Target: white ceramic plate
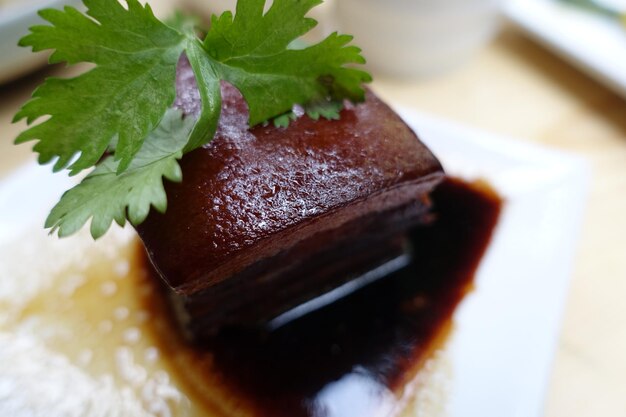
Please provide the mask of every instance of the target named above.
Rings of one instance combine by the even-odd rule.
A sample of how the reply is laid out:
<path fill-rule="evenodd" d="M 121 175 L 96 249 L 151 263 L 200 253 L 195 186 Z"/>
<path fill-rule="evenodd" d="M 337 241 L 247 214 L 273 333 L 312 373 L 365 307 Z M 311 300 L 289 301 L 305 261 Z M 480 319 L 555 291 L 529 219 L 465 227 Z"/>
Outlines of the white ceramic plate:
<path fill-rule="evenodd" d="M 406 109 L 400 112 L 440 158 L 450 173 L 470 179 L 484 178 L 491 182 L 506 200 L 506 205 L 493 242 L 479 271 L 477 289 L 462 306 L 457 316 L 458 329 L 451 346 L 454 374 L 450 417 L 539 417 L 542 413 L 542 402 L 549 376 L 557 339 L 589 178 L 588 167 L 578 158 L 462 127 Z M 50 175 L 48 168 L 26 165 L 0 184 L 0 245 L 16 240 L 26 228 L 42 223 L 46 212 L 63 190 L 72 184 L 63 175 Z"/>
<path fill-rule="evenodd" d="M 0 84 L 11 80 L 27 73 L 44 64 L 48 56 L 46 52 L 33 54 L 30 48 L 22 48 L 17 46 L 19 39 L 28 33 L 28 28 L 34 25 L 46 23 L 37 14 L 38 10 L 45 8 L 60 8 L 66 4 L 77 6 L 82 2 L 78 0 L 11 0 L 0 6 Z"/>
<path fill-rule="evenodd" d="M 509 0 L 505 8 L 505 14 L 513 22 L 525 30 L 534 38 L 620 94 L 626 97 L 626 29 L 613 20 L 565 5 L 553 0 Z"/>
<path fill-rule="evenodd" d="M 543 400 L 547 388 L 558 337 L 590 176 L 588 166 L 580 158 L 479 131 L 472 130 L 407 110 L 400 112 L 441 160 L 449 173 L 466 178 L 486 178 L 507 201 L 493 242 L 482 264 L 477 279 L 477 289 L 462 305 L 457 316 L 457 332 L 452 345 L 454 380 L 450 416 L 455 417 L 538 417 L 543 415 Z"/>

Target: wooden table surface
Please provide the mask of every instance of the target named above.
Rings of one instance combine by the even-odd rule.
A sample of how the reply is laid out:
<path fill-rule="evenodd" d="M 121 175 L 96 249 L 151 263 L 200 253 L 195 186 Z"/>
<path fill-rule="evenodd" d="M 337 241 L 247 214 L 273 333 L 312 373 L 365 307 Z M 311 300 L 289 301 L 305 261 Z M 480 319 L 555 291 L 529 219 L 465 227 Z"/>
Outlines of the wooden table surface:
<path fill-rule="evenodd" d="M 593 167 L 593 179 L 587 213 L 579 249 L 550 389 L 547 395 L 545 416 L 549 417 L 626 416 L 626 225 L 626 101 L 534 43 L 513 28 L 506 27 L 498 37 L 467 65 L 450 73 L 418 82 L 403 82 L 378 78 L 374 84 L 375 90 L 389 101 L 446 117 L 453 120 L 500 134 L 577 153 L 587 158 Z M 23 125 L 10 125 L 11 117 L 45 75 L 64 71 L 57 67 L 0 87 L 0 179 L 32 157 L 30 145 L 12 146 L 12 140 Z"/>

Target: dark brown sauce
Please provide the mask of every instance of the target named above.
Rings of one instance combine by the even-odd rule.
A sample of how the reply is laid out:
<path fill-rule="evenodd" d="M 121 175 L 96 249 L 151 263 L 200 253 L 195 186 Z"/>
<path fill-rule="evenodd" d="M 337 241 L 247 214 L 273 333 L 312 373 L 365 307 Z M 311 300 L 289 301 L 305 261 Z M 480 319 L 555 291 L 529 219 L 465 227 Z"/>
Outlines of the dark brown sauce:
<path fill-rule="evenodd" d="M 468 184 L 455 180 L 447 180 L 432 194 L 438 219 L 433 225 L 417 229 L 411 235 L 414 252 L 413 262 L 409 266 L 333 304 L 288 324 L 272 332 L 255 332 L 233 329 L 224 330 L 220 335 L 202 342 L 201 346 L 191 346 L 173 331 L 171 320 L 166 324 L 155 321 L 155 328 L 176 366 L 198 400 L 217 414 L 270 417 L 357 417 L 380 416 L 382 411 L 394 406 L 398 393 L 442 342 L 449 330 L 453 311 L 472 285 L 474 273 L 487 246 L 500 213 L 501 201 L 488 187 Z M 153 308 L 164 303 L 163 299 L 149 300 Z"/>

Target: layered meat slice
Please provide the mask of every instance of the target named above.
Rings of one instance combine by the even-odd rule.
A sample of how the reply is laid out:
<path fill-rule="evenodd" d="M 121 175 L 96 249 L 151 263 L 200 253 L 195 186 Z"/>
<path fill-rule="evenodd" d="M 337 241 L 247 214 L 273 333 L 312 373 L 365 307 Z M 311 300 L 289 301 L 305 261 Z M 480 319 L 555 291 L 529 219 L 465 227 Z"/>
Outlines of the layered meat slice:
<path fill-rule="evenodd" d="M 400 262 L 409 250 L 406 230 L 429 220 L 429 193 L 445 177 L 441 165 L 404 122 L 386 105 L 369 91 L 366 102 L 355 106 L 349 105 L 342 111 L 340 120 L 316 120 L 302 114 L 285 129 L 271 125 L 248 128 L 246 105 L 239 92 L 229 85 L 222 85 L 222 114 L 216 136 L 210 144 L 185 156 L 181 163 L 185 180 L 179 184 L 167 184 L 168 208 L 166 214 L 153 213 L 138 229 L 153 264 L 170 288 L 182 312 L 190 318 L 188 325 L 193 335 L 210 332 L 224 325 L 251 324 L 270 321 L 307 302 L 365 276 L 371 271 Z M 200 100 L 189 64 L 183 61 L 179 68 L 177 106 L 191 117 L 199 111 Z"/>

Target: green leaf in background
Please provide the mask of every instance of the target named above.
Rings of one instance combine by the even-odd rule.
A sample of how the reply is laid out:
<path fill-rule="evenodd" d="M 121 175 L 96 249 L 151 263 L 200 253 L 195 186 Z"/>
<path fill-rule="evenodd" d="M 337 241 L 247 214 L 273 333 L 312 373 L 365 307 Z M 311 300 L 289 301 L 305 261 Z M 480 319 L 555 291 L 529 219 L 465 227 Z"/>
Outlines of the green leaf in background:
<path fill-rule="evenodd" d="M 594 13 L 617 20 L 622 26 L 626 27 L 626 11 L 618 11 L 607 7 L 593 0 L 558 0 L 564 3 L 569 4 Z"/>

